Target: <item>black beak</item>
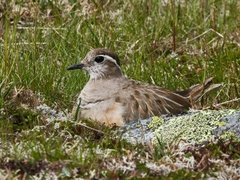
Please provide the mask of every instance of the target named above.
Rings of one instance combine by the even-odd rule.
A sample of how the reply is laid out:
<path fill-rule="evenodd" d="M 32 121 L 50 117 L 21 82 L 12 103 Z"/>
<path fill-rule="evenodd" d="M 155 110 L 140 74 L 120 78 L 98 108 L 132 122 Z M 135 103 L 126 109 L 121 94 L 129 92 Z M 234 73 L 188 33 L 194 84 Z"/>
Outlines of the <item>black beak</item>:
<path fill-rule="evenodd" d="M 82 64 L 75 64 L 68 67 L 67 70 L 69 70 L 82 69 L 84 66 L 84 64 L 80 63 Z"/>

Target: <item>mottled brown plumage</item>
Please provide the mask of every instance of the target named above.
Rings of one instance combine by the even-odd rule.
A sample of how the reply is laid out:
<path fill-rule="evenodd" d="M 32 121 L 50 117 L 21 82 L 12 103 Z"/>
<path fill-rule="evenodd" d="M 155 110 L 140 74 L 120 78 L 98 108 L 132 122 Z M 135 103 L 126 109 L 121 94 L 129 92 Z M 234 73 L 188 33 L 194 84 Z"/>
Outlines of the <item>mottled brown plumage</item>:
<path fill-rule="evenodd" d="M 142 119 L 157 115 L 166 114 L 179 114 L 191 108 L 194 103 L 203 93 L 205 89 L 209 87 L 212 81 L 211 77 L 202 84 L 196 85 L 191 87 L 187 90 L 174 92 L 157 86 L 145 84 L 129 79 L 123 75 L 119 65 L 119 57 L 114 53 L 105 49 L 94 49 L 87 54 L 80 64 L 70 66 L 68 70 L 78 69 L 82 69 L 88 72 L 90 76 L 90 79 L 80 93 L 78 102 L 80 109 L 78 116 L 80 118 L 88 118 L 99 121 L 108 125 L 113 124 L 120 126 L 132 120 Z"/>

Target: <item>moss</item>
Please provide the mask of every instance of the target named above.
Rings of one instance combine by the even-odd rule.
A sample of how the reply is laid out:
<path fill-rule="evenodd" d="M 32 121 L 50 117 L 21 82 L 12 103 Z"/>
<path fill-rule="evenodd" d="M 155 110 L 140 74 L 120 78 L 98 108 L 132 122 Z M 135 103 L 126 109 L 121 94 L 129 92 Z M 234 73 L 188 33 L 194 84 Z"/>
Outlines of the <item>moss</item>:
<path fill-rule="evenodd" d="M 225 131 L 227 132 L 222 132 L 224 133 L 220 135 L 220 138 L 225 139 L 232 139 L 239 140 L 236 136 L 236 134 L 234 132 L 230 131 Z"/>
<path fill-rule="evenodd" d="M 147 126 L 152 129 L 156 128 L 160 126 L 164 123 L 164 119 L 161 117 L 156 116 L 152 117 L 152 119 L 149 125 Z"/>
<path fill-rule="evenodd" d="M 188 142 L 192 142 L 201 143 L 210 140 L 214 138 L 213 130 L 217 128 L 221 127 L 225 125 L 225 122 L 221 120 L 221 118 L 227 115 L 229 115 L 236 111 L 232 110 L 222 110 L 218 111 L 214 110 L 208 110 L 206 111 L 199 111 L 193 112 L 189 114 L 172 118 L 165 123 L 161 125 L 155 130 L 154 134 L 153 143 L 157 145 L 157 137 L 161 138 L 163 142 L 167 143 L 171 143 L 174 141 L 183 140 Z M 225 137 L 229 137 L 227 136 L 222 136 Z"/>

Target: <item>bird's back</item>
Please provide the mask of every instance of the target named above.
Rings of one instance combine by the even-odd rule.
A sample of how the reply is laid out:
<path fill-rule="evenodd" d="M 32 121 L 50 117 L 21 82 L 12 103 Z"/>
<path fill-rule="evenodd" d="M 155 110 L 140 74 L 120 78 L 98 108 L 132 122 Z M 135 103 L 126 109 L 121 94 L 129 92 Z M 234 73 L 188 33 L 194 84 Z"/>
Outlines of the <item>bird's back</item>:
<path fill-rule="evenodd" d="M 122 104 L 124 106 L 125 112 L 123 116 L 126 121 L 148 118 L 149 117 L 164 114 L 177 114 L 182 112 L 191 107 L 191 105 L 188 98 L 181 95 L 160 87 L 151 85 L 146 85 L 136 81 L 132 80 L 126 80 L 125 84 L 119 92 L 119 93 L 115 98 L 115 102 Z"/>

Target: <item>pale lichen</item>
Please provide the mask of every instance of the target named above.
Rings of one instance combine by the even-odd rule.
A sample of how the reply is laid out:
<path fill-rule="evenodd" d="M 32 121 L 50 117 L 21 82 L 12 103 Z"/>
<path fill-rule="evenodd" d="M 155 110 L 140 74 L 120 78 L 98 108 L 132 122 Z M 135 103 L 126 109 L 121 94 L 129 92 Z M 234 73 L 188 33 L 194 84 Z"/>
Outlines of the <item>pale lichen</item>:
<path fill-rule="evenodd" d="M 237 111 L 235 110 L 218 110 L 220 111 L 212 110 L 206 110 L 204 111 L 194 111 L 184 115 L 171 118 L 157 128 L 154 133 L 153 143 L 157 143 L 157 137 L 161 138 L 163 142 L 167 143 L 171 143 L 175 141 L 183 140 L 187 142 L 194 142 L 201 143 L 205 141 L 208 141 L 214 138 L 215 138 L 214 130 L 215 130 L 220 127 L 224 127 L 227 123 L 221 119 L 224 117 L 232 114 Z M 228 136 L 222 136 L 225 137 L 230 137 Z"/>

